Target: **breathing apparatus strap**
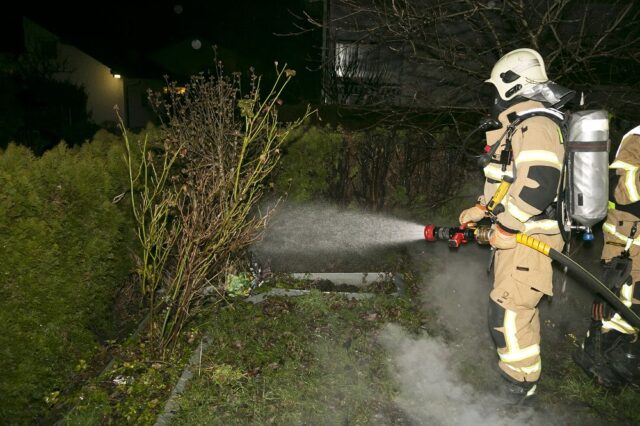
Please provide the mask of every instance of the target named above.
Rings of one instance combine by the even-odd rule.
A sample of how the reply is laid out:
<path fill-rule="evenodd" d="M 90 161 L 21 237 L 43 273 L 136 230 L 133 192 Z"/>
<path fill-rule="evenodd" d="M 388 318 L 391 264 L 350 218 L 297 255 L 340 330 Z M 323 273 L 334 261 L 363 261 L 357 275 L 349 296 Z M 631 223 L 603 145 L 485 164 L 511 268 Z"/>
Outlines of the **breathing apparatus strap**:
<path fill-rule="evenodd" d="M 541 116 L 546 117 L 554 121 L 559 125 L 564 119 L 564 113 L 556 109 L 552 108 L 533 108 L 524 111 L 518 112 L 514 112 L 510 113 L 507 117 L 510 121 L 510 125 L 518 125 L 523 121 L 529 118 L 536 116 Z"/>
<path fill-rule="evenodd" d="M 507 117 L 510 123 L 507 129 L 507 138 L 505 150 L 509 153 L 501 157 L 501 160 L 503 171 L 506 170 L 506 166 L 511 162 L 512 158 L 511 140 L 517 126 L 529 118 L 539 116 L 551 119 L 559 127 L 564 119 L 564 114 L 558 110 L 551 108 L 534 108 L 519 112 L 511 112 Z M 503 157 L 506 157 L 504 161 L 508 161 L 508 163 L 503 162 Z"/>
<path fill-rule="evenodd" d="M 505 151 L 508 153 L 501 157 L 502 170 L 505 171 L 508 164 L 512 161 L 511 146 L 511 140 L 517 126 L 527 119 L 536 116 L 546 117 L 552 120 L 559 126 L 564 119 L 564 114 L 559 110 L 552 108 L 534 108 L 519 112 L 513 112 L 507 115 L 507 119 L 509 120 L 509 124 L 501 136 L 488 152 L 478 157 L 478 162 L 481 167 L 486 167 L 490 162 L 501 143 L 502 139 L 506 137 Z"/>
<path fill-rule="evenodd" d="M 513 160 L 513 153 L 511 141 L 512 141 L 512 137 L 515 132 L 516 125 L 509 125 L 506 131 L 506 138 L 505 147 L 500 156 L 501 170 L 505 173 L 507 166 L 511 164 Z M 515 171 L 513 174 L 515 178 Z"/>
<path fill-rule="evenodd" d="M 557 110 L 549 108 L 536 108 L 518 112 L 510 113 L 507 117 L 510 123 L 505 131 L 487 154 L 483 155 L 487 160 L 485 166 L 491 160 L 502 140 L 506 136 L 505 148 L 501 153 L 500 162 L 502 166 L 502 171 L 505 172 L 508 165 L 512 163 L 513 159 L 513 153 L 511 143 L 513 135 L 518 125 L 527 119 L 536 116 L 543 116 L 552 120 L 559 125 L 564 118 L 564 114 Z M 513 178 L 504 175 L 502 180 L 496 191 L 487 205 L 489 213 L 493 216 L 497 216 L 501 211 L 497 208 L 504 198 L 510 186 L 514 181 L 516 173 L 513 169 Z"/>
<path fill-rule="evenodd" d="M 484 154 L 478 156 L 478 162 L 479 166 L 483 168 L 487 166 L 491 161 L 495 153 L 499 147 L 502 141 L 505 137 L 509 131 L 510 125 L 496 142 L 492 145 L 490 150 Z"/>

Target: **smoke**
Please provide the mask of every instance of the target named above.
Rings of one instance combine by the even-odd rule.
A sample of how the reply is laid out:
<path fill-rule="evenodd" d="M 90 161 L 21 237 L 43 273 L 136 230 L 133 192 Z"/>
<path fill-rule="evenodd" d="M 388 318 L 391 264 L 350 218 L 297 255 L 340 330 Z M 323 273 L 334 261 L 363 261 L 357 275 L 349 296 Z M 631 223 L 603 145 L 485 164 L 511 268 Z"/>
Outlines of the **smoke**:
<path fill-rule="evenodd" d="M 492 287 L 491 278 L 487 271 L 491 254 L 488 247 L 475 244 L 468 244 L 458 249 L 448 249 L 443 242 L 431 244 L 416 244 L 409 250 L 413 265 L 420 272 L 421 292 L 424 308 L 436 312 L 441 328 L 451 336 L 451 340 L 460 348 L 455 355 L 463 362 L 465 356 L 472 356 L 478 365 L 489 365 L 495 361 L 495 352 L 487 322 L 487 314 L 489 302 L 489 293 Z"/>
<path fill-rule="evenodd" d="M 413 338 L 396 325 L 388 325 L 381 335 L 381 342 L 390 355 L 392 373 L 401 388 L 396 403 L 418 424 L 451 425 L 471 424 L 478 425 L 535 424 L 536 416 L 532 409 L 515 410 L 509 405 L 514 402 L 503 393 L 504 384 L 498 374 L 491 366 L 497 362 L 495 351 L 487 323 L 488 296 L 491 286 L 491 278 L 486 272 L 490 255 L 489 248 L 471 244 L 450 251 L 443 243 L 413 245 L 409 251 L 414 267 L 420 271 L 422 302 L 427 310 L 435 311 L 438 321 L 430 327 L 448 336 L 447 343 L 440 339 L 428 336 Z"/>
<path fill-rule="evenodd" d="M 443 425 L 494 425 L 521 424 L 537 424 L 534 411 L 529 408 L 515 408 L 509 405 L 510 401 L 488 393 L 483 393 L 463 381 L 457 373 L 452 362 L 454 349 L 436 338 L 426 337 L 418 339 L 410 337 L 399 327 L 391 324 L 386 326 L 380 336 L 381 343 L 391 356 L 391 372 L 400 385 L 400 392 L 395 401 L 416 424 Z M 480 363 L 476 368 L 486 368 Z"/>

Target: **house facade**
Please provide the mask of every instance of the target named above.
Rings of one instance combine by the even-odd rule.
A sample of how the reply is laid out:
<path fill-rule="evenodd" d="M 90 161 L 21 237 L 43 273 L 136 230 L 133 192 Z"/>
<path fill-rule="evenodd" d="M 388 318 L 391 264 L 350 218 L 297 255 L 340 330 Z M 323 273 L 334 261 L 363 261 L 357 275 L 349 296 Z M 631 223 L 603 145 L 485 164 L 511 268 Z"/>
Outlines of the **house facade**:
<path fill-rule="evenodd" d="M 366 2 L 361 2 L 364 6 L 355 14 L 352 5 L 358 1 L 323 0 L 323 7 L 323 102 L 331 104 L 380 106 L 428 109 L 437 105 L 439 108 L 456 109 L 462 104 L 477 104 L 477 97 L 460 87 L 450 84 L 443 77 L 444 70 L 436 61 L 416 60 L 419 55 L 404 39 L 394 39 L 393 34 L 380 26 L 380 17 L 372 10 L 367 10 Z"/>
<path fill-rule="evenodd" d="M 25 49 L 34 56 L 53 65 L 52 77 L 59 81 L 66 81 L 83 88 L 87 96 L 87 112 L 92 122 L 100 126 L 112 127 L 117 121 L 116 108 L 128 128 L 136 130 L 145 127 L 148 122 L 154 121 L 154 114 L 147 102 L 147 93 L 149 89 L 157 90 L 163 86 L 163 81 L 159 78 L 149 78 L 118 64 L 110 64 L 108 59 L 102 61 L 28 18 L 23 19 Z M 161 78 L 162 72 L 158 70 L 157 75 Z"/>

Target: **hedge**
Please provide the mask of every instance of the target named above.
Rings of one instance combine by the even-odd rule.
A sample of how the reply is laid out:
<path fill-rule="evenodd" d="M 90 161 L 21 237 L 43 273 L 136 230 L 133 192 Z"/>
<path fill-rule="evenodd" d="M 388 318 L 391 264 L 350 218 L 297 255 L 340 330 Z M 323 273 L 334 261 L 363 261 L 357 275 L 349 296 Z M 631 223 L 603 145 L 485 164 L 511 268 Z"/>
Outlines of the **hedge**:
<path fill-rule="evenodd" d="M 115 295 L 131 270 L 130 249 L 133 243 L 133 226 L 127 206 L 112 203 L 113 197 L 127 188 L 127 178 L 123 158 L 123 144 L 118 136 L 100 130 L 90 143 L 71 149 L 62 143 L 39 158 L 25 147 L 10 144 L 0 155 L 0 275 L 2 279 L 0 289 L 0 418 L 11 423 L 32 423 L 43 417 L 58 394 L 72 383 L 75 374 L 96 352 L 102 340 L 112 338 L 115 330 L 112 315 Z"/>

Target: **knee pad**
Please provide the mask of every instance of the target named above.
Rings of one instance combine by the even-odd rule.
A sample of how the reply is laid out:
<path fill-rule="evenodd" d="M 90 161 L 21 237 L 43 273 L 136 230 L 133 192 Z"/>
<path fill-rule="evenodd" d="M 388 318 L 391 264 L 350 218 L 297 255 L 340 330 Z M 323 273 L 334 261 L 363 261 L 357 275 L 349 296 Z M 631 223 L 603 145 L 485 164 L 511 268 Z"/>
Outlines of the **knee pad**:
<path fill-rule="evenodd" d="M 493 340 L 495 344 L 498 348 L 502 348 L 506 347 L 506 343 L 504 335 L 505 334 L 495 329 L 504 326 L 504 321 L 505 311 L 503 307 L 499 305 L 494 301 L 490 300 L 488 311 L 488 320 L 490 332 Z"/>

